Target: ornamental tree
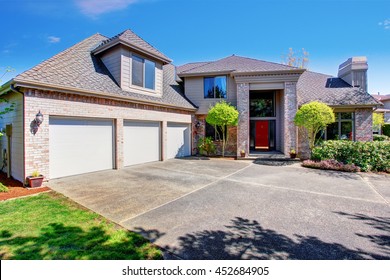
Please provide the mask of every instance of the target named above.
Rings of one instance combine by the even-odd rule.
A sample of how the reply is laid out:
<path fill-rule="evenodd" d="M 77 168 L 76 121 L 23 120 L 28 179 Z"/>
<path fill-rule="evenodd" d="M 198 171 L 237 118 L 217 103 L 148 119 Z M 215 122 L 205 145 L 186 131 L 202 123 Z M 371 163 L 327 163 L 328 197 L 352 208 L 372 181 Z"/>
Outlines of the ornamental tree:
<path fill-rule="evenodd" d="M 222 100 L 209 109 L 208 114 L 206 118 L 206 122 L 215 127 L 220 129 L 222 133 L 222 156 L 224 156 L 226 145 L 228 142 L 229 137 L 228 133 L 226 133 L 229 126 L 237 126 L 239 113 L 236 108 L 223 100 Z"/>
<path fill-rule="evenodd" d="M 384 114 L 380 113 L 373 113 L 373 128 L 377 130 L 381 130 L 381 128 L 384 124 Z"/>
<path fill-rule="evenodd" d="M 317 133 L 326 128 L 328 124 L 335 122 L 335 115 L 333 111 L 329 106 L 324 103 L 316 101 L 314 101 L 304 105 L 298 110 L 294 119 L 294 123 L 299 127 L 303 127 L 307 131 L 308 135 L 309 143 L 310 150 L 312 150 L 315 144 L 316 137 Z"/>

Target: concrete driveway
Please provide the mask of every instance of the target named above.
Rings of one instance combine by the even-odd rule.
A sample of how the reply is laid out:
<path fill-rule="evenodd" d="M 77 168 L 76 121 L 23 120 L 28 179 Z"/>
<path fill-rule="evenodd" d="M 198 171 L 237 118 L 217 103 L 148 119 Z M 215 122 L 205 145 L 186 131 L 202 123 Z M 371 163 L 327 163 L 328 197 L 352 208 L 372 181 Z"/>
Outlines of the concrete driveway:
<path fill-rule="evenodd" d="M 86 207 L 131 230 L 141 233 L 166 251 L 165 258 L 200 259 L 390 259 L 390 176 L 346 173 L 306 169 L 297 164 L 289 166 L 266 166 L 246 161 L 220 160 L 202 160 L 190 158 L 141 165 L 118 170 L 112 170 L 50 181 L 51 187 Z"/>

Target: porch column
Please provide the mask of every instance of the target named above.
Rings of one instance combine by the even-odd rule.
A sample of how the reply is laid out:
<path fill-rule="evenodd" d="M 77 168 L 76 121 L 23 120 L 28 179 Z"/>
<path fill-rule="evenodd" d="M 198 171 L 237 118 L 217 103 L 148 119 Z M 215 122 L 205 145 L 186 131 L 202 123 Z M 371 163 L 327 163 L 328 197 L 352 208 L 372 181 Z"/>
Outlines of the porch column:
<path fill-rule="evenodd" d="M 239 156 L 241 150 L 245 150 L 247 156 L 249 153 L 249 83 L 237 83 L 237 109 L 239 113 L 239 119 L 237 129 L 237 156 Z"/>
<path fill-rule="evenodd" d="M 297 93 L 296 88 L 297 82 L 285 82 L 284 99 L 284 154 L 287 155 L 292 148 L 297 149 L 298 148 L 297 141 L 297 128 L 293 121 L 297 111 Z"/>
<path fill-rule="evenodd" d="M 168 143 L 167 128 L 167 121 L 162 121 L 161 126 L 161 161 L 163 161 L 167 160 L 167 147 Z"/>

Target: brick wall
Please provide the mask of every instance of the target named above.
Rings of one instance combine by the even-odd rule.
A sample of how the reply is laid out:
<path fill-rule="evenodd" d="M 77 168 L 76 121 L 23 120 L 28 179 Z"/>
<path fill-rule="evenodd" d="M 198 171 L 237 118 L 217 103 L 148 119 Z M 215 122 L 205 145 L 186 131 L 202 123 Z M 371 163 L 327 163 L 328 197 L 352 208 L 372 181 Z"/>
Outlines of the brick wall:
<path fill-rule="evenodd" d="M 239 118 L 237 130 L 237 145 L 236 155 L 239 156 L 241 149 L 245 151 L 247 156 L 249 153 L 249 117 L 250 119 L 249 112 L 249 83 L 237 83 L 237 109 L 239 113 Z"/>
<path fill-rule="evenodd" d="M 123 120 L 139 120 L 158 121 L 166 124 L 168 122 L 191 123 L 191 113 L 183 110 L 179 110 L 150 105 L 144 105 L 131 102 L 118 101 L 102 98 L 82 96 L 79 95 L 27 89 L 25 95 L 25 129 L 24 133 L 25 141 L 25 175 L 28 176 L 33 170 L 38 170 L 49 179 L 50 177 L 49 162 L 49 116 L 81 117 L 111 119 L 114 121 L 116 138 L 115 157 L 116 159 L 115 164 L 116 168 L 123 168 Z M 31 133 L 30 126 L 39 110 L 44 116 L 44 120 L 36 134 Z M 166 137 L 162 137 L 163 141 L 162 146 L 166 147 Z M 162 124 L 163 134 L 164 136 L 164 127 Z"/>
<path fill-rule="evenodd" d="M 356 141 L 372 141 L 373 139 L 372 124 L 372 112 L 373 112 L 371 108 L 367 109 L 364 108 L 360 109 L 356 109 L 355 114 L 355 133 L 356 133 L 355 137 Z"/>

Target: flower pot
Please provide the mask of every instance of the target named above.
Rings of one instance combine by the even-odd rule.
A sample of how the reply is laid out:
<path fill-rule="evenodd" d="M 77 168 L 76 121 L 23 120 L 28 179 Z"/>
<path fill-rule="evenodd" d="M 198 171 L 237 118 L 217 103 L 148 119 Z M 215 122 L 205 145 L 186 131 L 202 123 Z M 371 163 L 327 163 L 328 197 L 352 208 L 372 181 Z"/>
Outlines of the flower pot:
<path fill-rule="evenodd" d="M 290 157 L 291 159 L 295 159 L 297 155 L 298 154 L 293 153 L 290 153 Z"/>
<path fill-rule="evenodd" d="M 40 187 L 42 184 L 44 177 L 45 176 L 41 176 L 35 177 L 29 176 L 27 177 L 28 185 L 32 188 Z"/>
<path fill-rule="evenodd" d="M 241 152 L 241 157 L 245 158 L 243 157 L 245 157 L 245 152 Z"/>

